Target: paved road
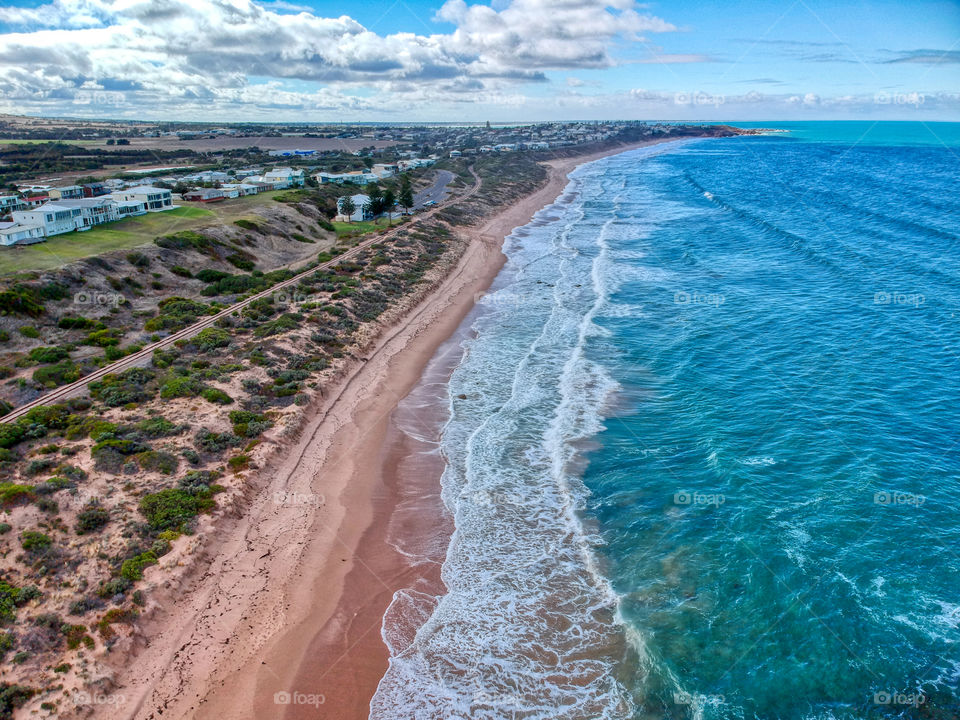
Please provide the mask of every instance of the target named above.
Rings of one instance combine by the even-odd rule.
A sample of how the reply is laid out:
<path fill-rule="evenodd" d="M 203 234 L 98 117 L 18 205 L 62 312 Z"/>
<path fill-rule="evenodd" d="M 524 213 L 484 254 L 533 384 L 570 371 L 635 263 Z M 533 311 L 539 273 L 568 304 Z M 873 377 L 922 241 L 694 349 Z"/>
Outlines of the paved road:
<path fill-rule="evenodd" d="M 169 347 L 179 340 L 186 339 L 211 326 L 218 320 L 228 316 L 257 300 L 297 285 L 301 279 L 308 277 L 318 270 L 328 269 L 361 252 L 370 245 L 392 238 L 397 232 L 433 215 L 440 208 L 436 208 L 387 233 L 374 235 L 329 261 L 318 265 L 230 306 L 214 315 L 205 317 L 192 325 L 146 346 L 141 350 L 103 367 L 73 383 L 52 390 L 35 400 L 20 406 L 0 418 L 0 423 L 11 422 L 26 414 L 30 409 L 71 397 L 86 389 L 88 384 L 103 378 L 107 374 L 120 372 L 143 363 L 151 358 L 154 350 Z M 481 181 L 471 167 L 470 171 L 475 179 L 474 185 L 464 194 L 454 199 L 454 203 L 466 200 L 479 190 Z"/>
<path fill-rule="evenodd" d="M 421 210 L 427 202 L 439 203 L 443 201 L 447 193 L 446 187 L 456 177 L 453 173 L 447 170 L 438 170 L 434 185 L 415 194 L 414 199 L 414 210 Z"/>

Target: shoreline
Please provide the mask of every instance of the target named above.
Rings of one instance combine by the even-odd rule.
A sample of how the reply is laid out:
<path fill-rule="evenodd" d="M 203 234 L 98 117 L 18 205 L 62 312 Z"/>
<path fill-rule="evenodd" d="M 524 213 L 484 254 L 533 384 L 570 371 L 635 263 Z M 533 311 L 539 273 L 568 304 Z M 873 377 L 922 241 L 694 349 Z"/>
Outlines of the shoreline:
<path fill-rule="evenodd" d="M 479 294 L 489 287 L 507 259 L 500 250 L 506 236 L 560 196 L 573 169 L 592 160 L 667 141 L 632 143 L 596 153 L 548 160 L 548 179 L 539 189 L 498 212 L 481 226 L 456 231 L 467 244 L 461 256 L 430 293 L 389 327 L 306 417 L 302 433 L 261 472 L 263 478 L 244 513 L 225 518 L 182 584 L 166 583 L 159 599 L 160 611 L 146 619 L 135 656 L 117 670 L 121 691 L 130 702 L 104 710 L 103 717 L 143 718 L 172 717 L 286 718 L 296 720 L 323 714 L 339 718 L 367 718 L 370 699 L 388 665 L 389 652 L 381 637 L 382 617 L 397 590 L 414 586 L 436 594 L 442 591 L 439 572 L 446 546 L 439 541 L 430 557 L 412 560 L 387 541 L 391 526 L 399 523 L 399 533 L 448 540 L 453 527 L 438 497 L 443 461 L 426 443 L 403 433 L 396 420 L 397 405 L 418 385 L 433 356 L 457 331 Z M 302 704 L 285 704 L 280 693 L 303 694 Z M 401 522 L 396 510 L 405 501 L 414 505 Z M 278 493 L 284 498 L 308 498 L 296 502 L 276 500 Z"/>

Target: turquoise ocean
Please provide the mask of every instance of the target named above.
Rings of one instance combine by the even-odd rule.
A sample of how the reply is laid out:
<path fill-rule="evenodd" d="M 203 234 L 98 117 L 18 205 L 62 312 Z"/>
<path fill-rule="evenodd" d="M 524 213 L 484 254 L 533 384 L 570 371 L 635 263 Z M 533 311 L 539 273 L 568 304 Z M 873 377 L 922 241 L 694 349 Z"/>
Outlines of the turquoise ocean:
<path fill-rule="evenodd" d="M 504 243 L 508 263 L 454 340 L 458 361 L 442 397 L 451 410 L 438 445 L 447 461 L 442 496 L 457 525 L 443 562 L 444 595 L 399 593 L 382 631 L 393 658 L 371 705 L 371 718 L 557 720 L 693 718 L 784 719 L 960 718 L 960 123 L 758 123 L 790 132 L 762 136 L 682 141 L 622 153 L 577 168 L 562 196 Z"/>

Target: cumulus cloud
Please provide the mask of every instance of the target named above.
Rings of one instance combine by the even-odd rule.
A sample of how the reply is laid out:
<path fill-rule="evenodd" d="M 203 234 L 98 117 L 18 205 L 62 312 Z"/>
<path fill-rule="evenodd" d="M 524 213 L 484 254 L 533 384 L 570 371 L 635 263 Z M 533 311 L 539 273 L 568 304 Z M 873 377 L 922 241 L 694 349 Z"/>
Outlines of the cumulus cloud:
<path fill-rule="evenodd" d="M 449 0 L 437 11 L 437 19 L 454 24 L 453 32 L 422 35 L 412 33 L 376 34 L 348 16 L 321 17 L 285 0 L 258 3 L 251 0 L 57 0 L 34 8 L 0 7 L 0 21 L 21 31 L 0 35 L 0 93 L 6 101 L 56 99 L 73 90 L 123 85 L 141 101 L 205 99 L 211 102 L 258 102 L 264 87 L 271 88 L 269 97 L 294 107 L 298 95 L 305 107 L 336 107 L 355 111 L 358 101 L 351 90 L 361 86 L 383 94 L 399 83 L 416 83 L 420 95 L 442 96 L 455 103 L 464 93 L 511 98 L 510 84 L 546 81 L 546 71 L 609 67 L 617 63 L 612 53 L 618 42 L 638 39 L 644 33 L 669 32 L 677 28 L 663 20 L 643 12 L 634 0 L 516 0 L 493 7 Z M 323 89 L 312 92 L 290 87 L 307 82 Z M 276 81 L 268 85 L 250 85 L 251 76 Z"/>

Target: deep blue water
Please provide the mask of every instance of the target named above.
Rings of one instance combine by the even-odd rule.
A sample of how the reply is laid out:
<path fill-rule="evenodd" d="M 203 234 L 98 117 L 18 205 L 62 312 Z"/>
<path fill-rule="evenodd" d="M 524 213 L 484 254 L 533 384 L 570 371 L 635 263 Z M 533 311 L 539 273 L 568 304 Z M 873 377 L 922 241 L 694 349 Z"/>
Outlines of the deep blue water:
<path fill-rule="evenodd" d="M 373 706 L 373 717 L 462 718 L 960 718 L 960 268 L 960 148 L 910 140 L 924 128 L 910 128 L 900 146 L 886 133 L 875 143 L 818 125 L 786 136 L 691 141 L 621 154 L 577 169 L 563 198 L 511 236 L 505 248 L 510 262 L 469 321 L 472 332 L 450 384 L 451 414 L 441 444 L 448 461 L 443 496 L 458 525 L 443 566 L 448 594 L 421 604 L 422 624 L 413 642 L 397 648 Z M 958 126 L 941 126 L 941 135 L 959 137 Z"/>

